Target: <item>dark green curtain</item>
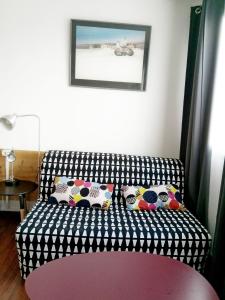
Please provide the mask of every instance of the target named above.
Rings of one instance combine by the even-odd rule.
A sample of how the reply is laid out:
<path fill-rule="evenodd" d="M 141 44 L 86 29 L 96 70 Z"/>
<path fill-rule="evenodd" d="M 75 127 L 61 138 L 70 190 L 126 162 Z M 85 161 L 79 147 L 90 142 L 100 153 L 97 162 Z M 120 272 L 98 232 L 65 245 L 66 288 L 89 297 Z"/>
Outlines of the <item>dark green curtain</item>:
<path fill-rule="evenodd" d="M 181 137 L 180 154 L 180 158 L 184 164 L 185 163 L 186 149 L 187 145 L 187 141 L 188 127 L 190 114 L 191 100 L 190 102 L 193 87 L 194 73 L 196 57 L 197 47 L 198 43 L 199 31 L 201 15 L 201 6 L 195 6 L 191 8 L 190 21 L 189 35 L 188 54 L 187 59 L 186 76 L 185 85 L 184 100 L 183 109 L 182 130 Z"/>
<path fill-rule="evenodd" d="M 185 150 L 184 156 L 185 158 L 185 203 L 188 207 L 200 220 L 207 228 L 208 222 L 208 203 L 210 174 L 211 154 L 208 144 L 213 91 L 219 35 L 221 22 L 224 9 L 224 0 L 203 0 L 200 24 L 198 42 L 194 70 L 192 87 L 187 87 L 189 90 L 189 103 L 190 111 L 183 111 L 183 115 L 188 114 L 188 126 L 185 143 L 180 146 Z"/>
<path fill-rule="evenodd" d="M 224 165 L 221 185 L 217 216 L 216 227 L 214 235 L 214 239 L 212 252 L 212 256 L 210 280 L 212 282 L 220 297 L 220 299 L 225 299 L 225 160 Z"/>

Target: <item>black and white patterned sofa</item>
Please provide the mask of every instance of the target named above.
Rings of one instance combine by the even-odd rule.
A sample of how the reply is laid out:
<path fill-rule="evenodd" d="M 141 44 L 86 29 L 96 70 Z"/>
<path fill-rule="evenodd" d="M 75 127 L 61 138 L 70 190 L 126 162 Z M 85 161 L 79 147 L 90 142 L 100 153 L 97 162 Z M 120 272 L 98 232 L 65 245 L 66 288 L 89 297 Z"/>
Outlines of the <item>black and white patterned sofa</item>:
<path fill-rule="evenodd" d="M 49 261 L 66 256 L 83 253 L 101 251 L 137 251 L 165 255 L 184 262 L 202 272 L 210 248 L 211 238 L 207 231 L 189 211 L 179 211 L 159 209 L 155 211 L 127 211 L 122 198 L 120 189 L 121 185 L 140 185 L 148 186 L 154 184 L 161 184 L 174 183 L 178 185 L 182 193 L 184 189 L 183 183 L 184 179 L 182 163 L 176 159 L 157 158 L 115 154 L 65 151 L 47 151 L 42 161 L 40 188 L 40 198 L 25 219 L 16 230 L 16 239 L 21 276 L 25 279 L 32 270 Z M 108 210 L 103 210 L 88 208 L 76 208 L 67 206 L 48 204 L 46 202 L 53 189 L 55 176 L 65 176 L 103 183 L 114 183 L 113 202 Z"/>

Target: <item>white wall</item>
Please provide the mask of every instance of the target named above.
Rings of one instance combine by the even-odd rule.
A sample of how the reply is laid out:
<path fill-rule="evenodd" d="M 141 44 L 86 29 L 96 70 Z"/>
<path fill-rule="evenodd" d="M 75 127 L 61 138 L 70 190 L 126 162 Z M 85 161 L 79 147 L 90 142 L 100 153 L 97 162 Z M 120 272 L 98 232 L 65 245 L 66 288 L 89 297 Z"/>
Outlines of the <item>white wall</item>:
<path fill-rule="evenodd" d="M 184 86 L 189 26 L 190 5 L 197 1 L 165 0 L 116 0 L 112 1 L 100 0 L 47 0 L 19 0 L 0 0 L 0 115 L 16 112 L 17 114 L 36 113 L 41 117 L 41 150 L 54 149 L 64 149 L 141 154 L 170 157 L 178 157 L 180 140 Z M 77 87 L 69 86 L 70 34 L 70 19 L 79 19 L 137 24 L 152 25 L 152 31 L 147 82 L 147 91 L 143 92 Z M 0 148 L 13 147 L 17 149 L 37 149 L 37 123 L 34 118 L 18 119 L 17 127 L 13 131 L 9 132 L 0 125 Z"/>

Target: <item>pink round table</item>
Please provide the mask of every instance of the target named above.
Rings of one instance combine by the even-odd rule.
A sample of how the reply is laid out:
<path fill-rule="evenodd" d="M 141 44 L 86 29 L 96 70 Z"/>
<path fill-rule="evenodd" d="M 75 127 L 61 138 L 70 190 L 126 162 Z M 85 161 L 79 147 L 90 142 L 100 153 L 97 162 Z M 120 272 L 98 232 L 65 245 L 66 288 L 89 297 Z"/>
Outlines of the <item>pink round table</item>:
<path fill-rule="evenodd" d="M 83 254 L 58 259 L 48 263 L 33 271 L 26 280 L 25 287 L 27 293 L 31 300 L 86 300 L 142 300 L 146 299 L 159 300 L 218 300 L 219 298 L 213 288 L 205 278 L 192 268 L 181 262 L 162 256 L 143 253 L 125 252 L 103 252 L 99 253 Z"/>

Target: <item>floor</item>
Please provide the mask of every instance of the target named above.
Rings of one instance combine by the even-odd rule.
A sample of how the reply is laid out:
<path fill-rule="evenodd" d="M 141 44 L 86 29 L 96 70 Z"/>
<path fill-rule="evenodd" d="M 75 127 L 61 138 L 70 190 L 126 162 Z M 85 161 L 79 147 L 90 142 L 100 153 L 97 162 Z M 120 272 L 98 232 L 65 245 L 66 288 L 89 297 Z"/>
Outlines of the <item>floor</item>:
<path fill-rule="evenodd" d="M 15 240 L 15 232 L 16 228 L 20 221 L 19 213 L 9 212 L 0 212 L 0 300 L 24 300 L 28 299 L 25 292 L 24 285 L 24 280 L 22 280 L 20 276 L 17 255 Z"/>

